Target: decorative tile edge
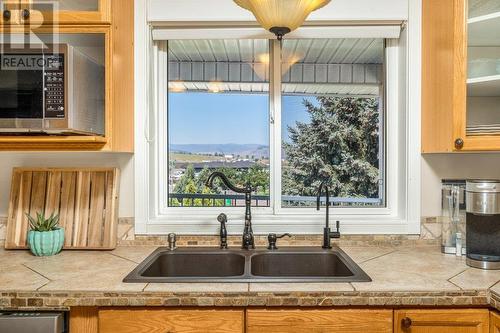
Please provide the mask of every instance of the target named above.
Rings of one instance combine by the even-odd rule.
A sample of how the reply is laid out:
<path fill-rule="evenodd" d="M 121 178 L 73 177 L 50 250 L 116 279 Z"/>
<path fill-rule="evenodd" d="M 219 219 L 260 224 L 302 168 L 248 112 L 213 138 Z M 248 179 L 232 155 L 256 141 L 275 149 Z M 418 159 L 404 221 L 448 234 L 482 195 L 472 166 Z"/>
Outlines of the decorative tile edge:
<path fill-rule="evenodd" d="M 133 292 L 78 292 L 74 293 L 54 292 L 12 292 L 0 293 L 0 310 L 27 309 L 62 309 L 66 310 L 73 306 L 204 306 L 225 307 L 229 306 L 240 307 L 265 306 L 331 307 L 348 306 L 415 306 L 432 307 L 455 306 L 487 307 L 492 306 L 499 310 L 500 302 L 494 303 L 489 302 L 489 291 L 419 292 L 360 292 L 350 291 L 346 292 L 270 292 L 220 293 L 209 292 L 205 293 Z"/>

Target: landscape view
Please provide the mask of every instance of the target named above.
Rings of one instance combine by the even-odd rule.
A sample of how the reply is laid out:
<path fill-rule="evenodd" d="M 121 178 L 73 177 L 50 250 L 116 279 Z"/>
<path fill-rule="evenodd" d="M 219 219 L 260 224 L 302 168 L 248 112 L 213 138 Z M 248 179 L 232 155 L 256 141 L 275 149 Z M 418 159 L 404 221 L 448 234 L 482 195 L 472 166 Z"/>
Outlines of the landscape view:
<path fill-rule="evenodd" d="M 212 93 L 204 92 L 175 93 L 169 92 L 169 206 L 180 207 L 245 206 L 243 197 L 230 191 L 218 182 L 211 189 L 204 185 L 209 174 L 214 171 L 223 171 L 232 182 L 241 186 L 248 183 L 255 189 L 252 202 L 252 206 L 269 206 L 269 193 L 270 183 L 268 96 L 262 94 Z M 309 207 L 315 204 L 317 189 L 321 181 L 329 181 L 332 196 L 338 198 L 337 205 L 353 206 L 382 205 L 380 185 L 381 175 L 379 168 L 379 111 L 378 98 L 358 98 L 295 95 L 283 97 L 282 126 L 282 207 Z"/>

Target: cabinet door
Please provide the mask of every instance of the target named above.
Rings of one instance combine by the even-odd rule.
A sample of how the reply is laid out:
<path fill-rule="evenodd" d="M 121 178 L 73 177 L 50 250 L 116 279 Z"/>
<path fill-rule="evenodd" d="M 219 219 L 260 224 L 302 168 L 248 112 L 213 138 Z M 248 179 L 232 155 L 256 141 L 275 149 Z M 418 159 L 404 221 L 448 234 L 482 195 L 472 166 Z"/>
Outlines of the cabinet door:
<path fill-rule="evenodd" d="M 490 332 L 493 333 L 500 333 L 500 314 L 492 311 L 490 315 Z"/>
<path fill-rule="evenodd" d="M 58 0 L 54 1 L 38 0 L 21 0 L 21 12 L 25 14 L 26 9 L 29 14 L 29 18 L 24 17 L 26 21 L 33 25 L 40 24 L 89 24 L 110 23 L 111 19 L 111 0 Z"/>
<path fill-rule="evenodd" d="M 99 332 L 104 333 L 207 333 L 240 333 L 244 332 L 244 310 L 226 310 L 182 309 L 140 308 L 138 309 L 104 309 L 99 311 Z"/>
<path fill-rule="evenodd" d="M 465 7 L 469 10 L 464 20 L 466 25 L 467 41 L 467 57 L 466 68 L 467 72 L 466 83 L 467 92 L 466 103 L 466 114 L 465 119 L 456 119 L 462 122 L 461 128 L 464 139 L 464 149 L 487 149 L 491 147 L 496 150 L 500 149 L 500 114 L 497 107 L 500 102 L 500 40 L 498 33 L 500 26 L 500 1 L 487 0 L 489 1 L 468 0 Z"/>
<path fill-rule="evenodd" d="M 489 311 L 485 309 L 445 310 L 434 309 L 430 310 L 399 310 L 395 311 L 394 320 L 394 332 L 397 333 L 489 333 Z"/>
<path fill-rule="evenodd" d="M 393 310 L 360 310 L 356 309 L 336 310 L 290 310 L 284 309 L 275 310 L 261 309 L 257 310 L 249 309 L 247 312 L 247 333 L 260 333 L 264 332 L 283 333 L 327 333 L 392 333 L 392 322 Z"/>
<path fill-rule="evenodd" d="M 500 0 L 422 0 L 422 153 L 431 153 L 462 151 L 500 151 L 500 114 L 497 110 L 497 106 L 500 102 L 500 40 L 498 32 L 500 28 Z"/>

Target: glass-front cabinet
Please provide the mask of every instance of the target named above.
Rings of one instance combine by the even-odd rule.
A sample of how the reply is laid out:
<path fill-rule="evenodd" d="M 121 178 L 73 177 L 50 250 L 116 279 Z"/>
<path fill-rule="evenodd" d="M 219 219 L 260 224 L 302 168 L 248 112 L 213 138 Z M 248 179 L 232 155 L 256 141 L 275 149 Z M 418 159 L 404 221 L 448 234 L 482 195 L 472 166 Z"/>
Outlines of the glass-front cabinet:
<path fill-rule="evenodd" d="M 466 121 L 466 136 L 500 134 L 500 0 L 469 0 L 468 5 L 467 30 L 468 34 L 467 43 L 467 88 Z"/>
<path fill-rule="evenodd" d="M 49 24 L 93 24 L 110 23 L 111 19 L 111 0 L 16 0 L 1 0 L 2 24 L 20 24 L 24 25 L 28 24 L 32 25 Z"/>
<path fill-rule="evenodd" d="M 459 151 L 500 151 L 500 0 L 422 0 L 422 153 L 435 153 Z"/>

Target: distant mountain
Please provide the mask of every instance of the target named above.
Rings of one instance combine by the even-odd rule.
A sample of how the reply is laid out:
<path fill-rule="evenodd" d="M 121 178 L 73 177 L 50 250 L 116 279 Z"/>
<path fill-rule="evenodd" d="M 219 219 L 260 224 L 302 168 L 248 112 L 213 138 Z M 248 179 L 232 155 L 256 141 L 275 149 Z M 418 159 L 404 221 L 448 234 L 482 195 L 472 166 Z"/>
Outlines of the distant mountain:
<path fill-rule="evenodd" d="M 258 157 L 269 157 L 269 147 L 264 145 L 254 144 L 235 144 L 229 143 L 231 144 L 170 144 L 170 150 L 174 152 L 186 153 L 203 154 L 213 154 L 218 153 L 246 156 L 246 155 Z"/>

